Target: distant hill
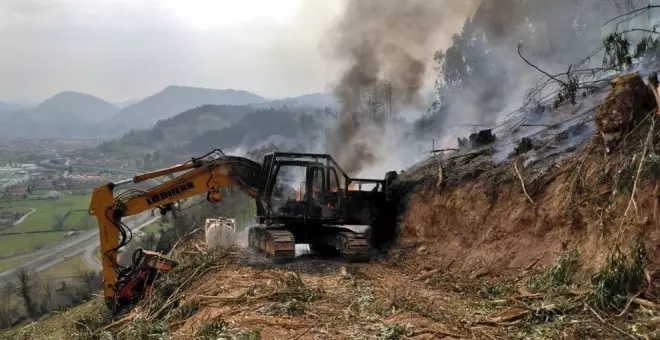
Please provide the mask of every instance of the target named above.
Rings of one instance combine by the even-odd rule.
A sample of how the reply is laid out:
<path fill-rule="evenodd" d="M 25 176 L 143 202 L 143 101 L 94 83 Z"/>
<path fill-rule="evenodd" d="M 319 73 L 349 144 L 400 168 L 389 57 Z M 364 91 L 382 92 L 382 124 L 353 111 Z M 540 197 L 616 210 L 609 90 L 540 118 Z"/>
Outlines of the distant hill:
<path fill-rule="evenodd" d="M 159 121 L 151 129 L 133 130 L 127 133 L 121 138 L 103 143 L 100 147 L 100 152 L 125 155 L 131 154 L 136 155 L 158 152 L 162 161 L 166 156 L 169 162 L 178 162 L 176 156 L 185 155 L 184 159 L 218 148 L 231 152 L 237 149 L 249 149 L 272 143 L 281 146 L 302 143 L 306 145 L 315 145 L 319 142 L 316 137 L 323 129 L 325 120 L 331 119 L 325 109 L 317 109 L 313 110 L 289 107 L 270 108 L 266 109 L 247 106 L 217 105 L 205 105 L 187 111 L 173 117 Z"/>
<path fill-rule="evenodd" d="M 103 100 L 88 94 L 70 91 L 66 91 L 57 94 L 34 107 L 3 113 L 0 117 L 3 122 L 0 127 L 0 133 L 5 137 L 51 138 L 76 137 L 93 137 L 99 132 L 95 125 L 107 120 L 119 111 L 117 107 Z"/>
<path fill-rule="evenodd" d="M 18 104 L 8 102 L 4 102 L 0 101 L 0 112 L 5 112 L 18 110 L 22 108 L 24 107 Z"/>
<path fill-rule="evenodd" d="M 126 100 L 117 102 L 113 102 L 113 104 L 121 109 L 123 109 L 135 104 L 136 104 L 142 100 L 142 98 L 134 98 Z"/>
<path fill-rule="evenodd" d="M 134 130 L 126 134 L 118 140 L 119 144 L 126 145 L 143 146 L 149 148 L 161 149 L 165 147 L 186 145 L 195 137 L 208 131 L 214 131 L 231 126 L 248 113 L 255 110 L 246 106 L 216 105 L 205 105 L 184 112 L 173 117 L 159 121 L 150 129 Z"/>
<path fill-rule="evenodd" d="M 89 123 L 98 123 L 107 120 L 118 112 L 119 108 L 103 100 L 88 94 L 69 91 L 61 92 L 52 97 L 35 107 L 26 110 L 27 115 L 33 118 L 58 120 L 63 118 L 70 119 L 80 119 Z"/>
<path fill-rule="evenodd" d="M 246 115 L 234 125 L 221 129 L 211 130 L 199 135 L 191 140 L 189 146 L 189 150 L 194 153 L 202 153 L 214 148 L 229 149 L 235 148 L 241 146 L 251 147 L 266 141 L 273 136 L 278 136 L 284 139 L 293 139 L 304 133 L 305 128 L 310 131 L 316 130 L 316 124 L 311 116 L 281 108 L 279 109 L 272 108 L 270 109 L 258 109 Z"/>
<path fill-rule="evenodd" d="M 163 90 L 132 105 L 121 110 L 109 123 L 114 130 L 121 133 L 133 129 L 142 129 L 149 128 L 161 120 L 169 118 L 175 115 L 188 110 L 205 105 L 243 105 L 261 103 L 267 101 L 262 97 L 246 91 L 226 89 L 228 90 L 223 90 L 178 86 L 169 86 Z"/>
<path fill-rule="evenodd" d="M 251 106 L 261 108 L 278 107 L 282 106 L 304 108 L 335 108 L 339 106 L 339 103 L 334 95 L 327 93 L 313 93 L 290 98 L 279 99 L 251 105 Z"/>

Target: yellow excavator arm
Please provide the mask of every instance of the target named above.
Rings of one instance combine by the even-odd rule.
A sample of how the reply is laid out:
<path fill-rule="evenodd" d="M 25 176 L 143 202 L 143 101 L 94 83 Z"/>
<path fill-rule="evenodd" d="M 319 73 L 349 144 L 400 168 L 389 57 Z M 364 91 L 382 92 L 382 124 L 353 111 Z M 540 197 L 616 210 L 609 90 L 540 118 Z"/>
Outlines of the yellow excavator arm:
<path fill-rule="evenodd" d="M 252 197 L 256 197 L 261 165 L 246 158 L 224 155 L 219 149 L 180 165 L 135 176 L 130 179 L 97 187 L 93 192 L 89 212 L 96 217 L 98 223 L 104 282 L 104 295 L 109 308 L 115 312 L 131 305 L 149 290 L 155 271 L 173 269 L 175 262 L 160 254 L 139 249 L 133 257 L 133 264 L 126 268 L 119 265 L 117 259 L 119 249 L 130 241 L 131 230 L 121 222 L 121 218 L 160 208 L 163 215 L 176 201 L 206 193 L 209 201 L 218 202 L 222 200 L 222 189 L 237 186 Z M 115 196 L 114 191 L 117 187 L 156 179 L 178 173 L 182 173 L 147 190 L 131 189 Z"/>

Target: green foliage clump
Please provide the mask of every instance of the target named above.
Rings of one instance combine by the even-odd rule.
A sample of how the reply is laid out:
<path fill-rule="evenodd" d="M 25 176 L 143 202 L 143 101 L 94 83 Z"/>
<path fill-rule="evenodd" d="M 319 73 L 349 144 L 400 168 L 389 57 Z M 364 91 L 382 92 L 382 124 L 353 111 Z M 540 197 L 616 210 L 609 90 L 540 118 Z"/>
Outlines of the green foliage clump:
<path fill-rule="evenodd" d="M 265 315 L 274 316 L 293 316 L 302 315 L 308 308 L 306 303 L 298 300 L 294 298 L 286 301 L 282 302 L 275 303 L 269 306 L 259 309 L 258 312 Z"/>
<path fill-rule="evenodd" d="M 591 282 L 594 287 L 594 291 L 591 298 L 596 306 L 605 310 L 615 308 L 623 308 L 626 304 L 629 297 L 637 293 L 644 279 L 644 267 L 647 257 L 647 252 L 644 246 L 639 240 L 635 240 L 630 247 L 630 253 L 628 257 L 618 249 L 610 256 L 602 268 L 592 277 Z"/>
<path fill-rule="evenodd" d="M 320 299 L 323 295 L 323 291 L 319 288 L 310 287 L 306 285 L 298 273 L 290 272 L 280 279 L 279 283 L 280 287 L 276 292 L 272 293 L 269 297 L 272 301 L 283 302 L 285 303 L 289 301 L 294 300 L 306 303 Z"/>
<path fill-rule="evenodd" d="M 566 74 L 566 80 L 560 84 L 561 86 L 560 90 L 556 99 L 554 103 L 555 108 L 561 104 L 567 101 L 574 105 L 576 104 L 576 100 L 578 92 L 580 88 L 580 80 L 578 75 L 571 72 L 571 68 L 570 65 Z"/>
<path fill-rule="evenodd" d="M 631 44 L 629 40 L 625 38 L 621 33 L 613 32 L 606 37 L 603 42 L 604 49 L 605 49 L 602 63 L 605 68 L 622 69 L 629 67 L 632 63 L 632 58 L 630 54 L 630 48 Z"/>
<path fill-rule="evenodd" d="M 509 292 L 510 292 L 510 288 L 504 285 L 498 284 L 492 284 L 488 282 L 483 282 L 480 288 L 479 287 L 478 295 L 482 298 L 486 299 L 499 297 Z"/>
<path fill-rule="evenodd" d="M 634 45 L 634 49 L 632 48 L 633 44 L 625 35 L 618 32 L 613 32 L 606 37 L 603 41 L 604 50 L 603 63 L 602 61 L 603 67 L 611 69 L 622 70 L 628 68 L 632 65 L 634 58 L 639 58 L 644 56 L 644 54 L 660 49 L 660 40 L 649 35 L 643 37 Z"/>
<path fill-rule="evenodd" d="M 260 332 L 257 330 L 248 330 L 236 329 L 226 322 L 222 321 L 212 321 L 214 322 L 207 323 L 202 326 L 197 333 L 195 338 L 202 340 L 257 340 L 261 338 Z"/>
<path fill-rule="evenodd" d="M 298 273 L 288 273 L 280 279 L 278 290 L 268 295 L 269 300 L 276 302 L 268 306 L 260 309 L 259 312 L 265 315 L 280 315 L 293 316 L 303 314 L 308 308 L 308 303 L 320 299 L 324 292 L 320 289 L 307 286 Z"/>
<path fill-rule="evenodd" d="M 558 256 L 552 266 L 547 271 L 528 282 L 528 286 L 535 291 L 539 292 L 546 291 L 560 291 L 573 284 L 574 278 L 579 268 L 579 253 L 576 248 L 570 248 Z"/>
<path fill-rule="evenodd" d="M 631 195 L 633 187 L 641 159 L 638 155 L 634 155 L 631 161 L 623 166 L 614 176 L 614 184 L 615 194 L 620 194 Z M 645 157 L 640 174 L 640 180 L 650 180 L 654 181 L 660 179 L 660 157 L 657 153 L 651 152 Z"/>

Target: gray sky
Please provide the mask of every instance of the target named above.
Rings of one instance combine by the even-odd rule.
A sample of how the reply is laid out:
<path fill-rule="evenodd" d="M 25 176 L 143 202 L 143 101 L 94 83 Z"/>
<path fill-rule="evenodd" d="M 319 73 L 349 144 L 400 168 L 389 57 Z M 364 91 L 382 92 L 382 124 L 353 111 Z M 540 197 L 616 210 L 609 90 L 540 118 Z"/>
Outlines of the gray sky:
<path fill-rule="evenodd" d="M 336 77 L 336 67 L 326 62 L 321 48 L 324 32 L 342 8 L 339 0 L 46 0 L 0 0 L 0 100 L 42 100 L 62 90 L 86 92 L 113 102 L 150 95 L 171 84 L 218 88 L 232 88 L 250 90 L 267 97 L 281 97 L 328 90 L 327 84 Z"/>

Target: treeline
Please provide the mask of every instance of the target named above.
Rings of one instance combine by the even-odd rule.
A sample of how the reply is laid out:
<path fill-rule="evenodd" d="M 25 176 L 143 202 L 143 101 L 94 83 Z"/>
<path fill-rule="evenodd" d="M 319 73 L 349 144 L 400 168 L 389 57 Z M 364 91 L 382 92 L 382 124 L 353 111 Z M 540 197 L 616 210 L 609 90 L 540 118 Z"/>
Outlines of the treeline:
<path fill-rule="evenodd" d="M 51 312 L 75 306 L 91 298 L 103 288 L 101 273 L 93 271 L 82 271 L 73 276 L 59 279 L 40 275 L 21 267 L 13 277 L 0 288 L 0 329 L 6 329 L 30 321 L 34 321 Z"/>

